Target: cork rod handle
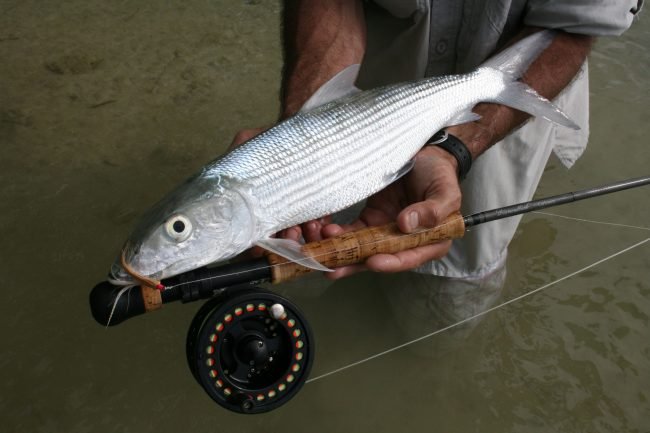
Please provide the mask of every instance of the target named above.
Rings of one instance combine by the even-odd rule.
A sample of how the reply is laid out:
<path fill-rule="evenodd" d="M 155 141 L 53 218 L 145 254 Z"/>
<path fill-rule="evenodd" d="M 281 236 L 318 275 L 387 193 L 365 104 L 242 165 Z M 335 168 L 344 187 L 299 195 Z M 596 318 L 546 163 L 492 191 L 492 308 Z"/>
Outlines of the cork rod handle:
<path fill-rule="evenodd" d="M 465 229 L 463 217 L 456 213 L 449 216 L 443 223 L 436 227 L 408 234 L 402 233 L 394 223 L 376 227 L 369 227 L 317 242 L 309 243 L 303 246 L 303 252 L 312 257 L 328 268 L 334 268 L 364 262 L 368 257 L 380 253 L 396 253 L 400 251 L 451 239 L 463 237 Z M 270 252 L 268 259 L 273 266 L 272 273 L 272 283 L 278 283 L 290 280 L 312 271 L 312 270 Z"/>

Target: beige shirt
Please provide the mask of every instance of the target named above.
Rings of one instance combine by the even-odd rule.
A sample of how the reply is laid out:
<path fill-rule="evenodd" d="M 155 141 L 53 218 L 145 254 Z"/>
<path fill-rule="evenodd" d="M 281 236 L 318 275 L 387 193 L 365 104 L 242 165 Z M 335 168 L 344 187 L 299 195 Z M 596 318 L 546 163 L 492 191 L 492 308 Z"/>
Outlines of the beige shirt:
<path fill-rule="evenodd" d="M 431 76 L 472 71 L 525 26 L 559 29 L 569 32 L 599 36 L 620 34 L 628 28 L 641 8 L 643 0 L 376 0 L 365 5 L 368 33 L 368 46 L 357 84 L 361 89 Z M 469 174 L 461 186 L 463 194 L 462 213 L 467 214 L 531 200 L 551 151 L 569 168 L 585 150 L 589 134 L 588 85 L 587 64 L 568 87 L 554 101 L 581 129 L 577 132 L 540 119 L 533 119 L 488 150 L 475 161 Z M 508 244 L 514 235 L 520 216 L 480 225 L 468 232 L 464 238 L 454 242 L 449 254 L 441 260 L 425 264 L 417 271 L 458 278 L 479 278 L 491 273 L 504 263 Z"/>

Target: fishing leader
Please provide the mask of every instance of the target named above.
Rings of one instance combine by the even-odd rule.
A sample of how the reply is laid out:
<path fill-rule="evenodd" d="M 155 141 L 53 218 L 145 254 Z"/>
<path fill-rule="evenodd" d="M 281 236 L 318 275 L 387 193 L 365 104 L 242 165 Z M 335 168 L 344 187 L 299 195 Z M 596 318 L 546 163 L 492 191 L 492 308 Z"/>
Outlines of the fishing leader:
<path fill-rule="evenodd" d="M 500 0 L 376 0 L 372 1 L 340 0 L 285 0 L 283 12 L 284 67 L 281 96 L 281 119 L 294 115 L 317 89 L 345 67 L 359 62 L 362 66 L 356 85 L 363 89 L 426 77 L 470 72 L 499 50 L 531 33 L 545 28 L 558 30 L 556 38 L 528 69 L 522 80 L 542 95 L 554 101 L 581 129 L 576 131 L 560 127 L 512 108 L 497 104 L 481 103 L 472 110 L 481 116 L 479 120 L 446 128 L 446 132 L 463 143 L 472 161 L 471 166 L 439 145 L 424 146 L 417 154 L 411 172 L 368 199 L 358 218 L 349 224 L 331 224 L 329 217 L 285 230 L 281 236 L 297 239 L 302 235 L 308 241 L 335 236 L 347 231 L 396 221 L 401 231 L 408 233 L 420 227 L 434 227 L 455 211 L 467 214 L 531 200 L 552 151 L 566 167 L 571 167 L 585 149 L 589 133 L 587 56 L 596 36 L 620 35 L 629 27 L 642 6 L 644 0 Z M 339 278 L 363 269 L 381 272 L 394 272 L 415 269 L 419 272 L 460 279 L 484 278 L 503 267 L 509 245 L 521 217 L 514 217 L 493 222 L 455 241 L 420 247 L 394 254 L 379 254 L 368 259 L 365 264 L 338 268 L 328 277 Z M 238 132 L 233 144 L 237 145 L 253 137 L 263 129 L 251 129 Z"/>

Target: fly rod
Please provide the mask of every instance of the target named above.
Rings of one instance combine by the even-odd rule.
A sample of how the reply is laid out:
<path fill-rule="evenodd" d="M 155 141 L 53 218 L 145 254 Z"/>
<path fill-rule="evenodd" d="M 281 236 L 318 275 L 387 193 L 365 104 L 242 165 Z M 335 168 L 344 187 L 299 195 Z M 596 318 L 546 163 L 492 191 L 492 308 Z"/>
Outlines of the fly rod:
<path fill-rule="evenodd" d="M 205 267 L 178 275 L 162 281 L 166 289 L 160 290 L 146 286 L 134 287 L 121 293 L 122 288 L 105 281 L 95 286 L 90 295 L 90 303 L 93 316 L 102 325 L 115 325 L 131 317 L 159 309 L 164 304 L 175 301 L 187 302 L 214 297 L 227 288 L 238 286 L 250 287 L 263 282 L 282 283 L 314 271 L 270 252 L 265 257 L 248 261 L 237 262 L 215 267 Z M 462 237 L 467 228 L 488 222 L 560 205 L 650 184 L 650 175 L 579 191 L 571 192 L 464 216 L 457 214 L 450 215 L 440 226 L 407 234 L 400 231 L 395 223 L 353 231 L 339 236 L 303 245 L 303 252 L 327 267 L 334 268 L 363 262 L 370 256 L 381 253 L 393 253 L 438 242 Z"/>

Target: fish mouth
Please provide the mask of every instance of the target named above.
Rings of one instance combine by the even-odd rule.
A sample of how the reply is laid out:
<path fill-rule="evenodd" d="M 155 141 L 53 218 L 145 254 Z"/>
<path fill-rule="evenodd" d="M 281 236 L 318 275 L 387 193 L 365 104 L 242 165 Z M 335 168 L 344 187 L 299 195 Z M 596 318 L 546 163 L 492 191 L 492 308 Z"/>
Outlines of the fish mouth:
<path fill-rule="evenodd" d="M 137 258 L 137 253 L 131 260 L 127 260 L 125 256 L 125 250 L 117 258 L 111 267 L 108 280 L 112 284 L 121 286 L 142 284 L 151 285 L 155 282 L 158 282 L 163 276 L 163 271 L 161 270 L 153 271 L 149 269 L 143 269 L 140 265 L 139 261 L 133 259 Z"/>
<path fill-rule="evenodd" d="M 126 263 L 131 272 L 120 264 L 117 264 L 116 269 L 117 272 L 112 272 L 114 279 L 125 283 L 134 284 L 143 283 L 142 279 L 159 281 L 171 278 L 183 273 L 197 269 L 212 262 L 208 260 L 197 261 L 196 259 L 187 259 L 174 262 L 161 268 L 151 269 L 151 266 L 147 267 L 143 267 L 135 255 L 133 259 Z M 141 279 L 137 277 L 144 277 Z"/>
<path fill-rule="evenodd" d="M 204 259 L 198 261 L 195 259 L 188 259 L 182 260 L 173 263 L 159 271 L 153 274 L 153 278 L 157 278 L 161 280 L 171 278 L 190 271 L 200 268 L 213 262 L 214 261 Z"/>
<path fill-rule="evenodd" d="M 118 263 L 114 263 L 111 268 L 107 280 L 110 283 L 116 286 L 121 286 L 134 285 L 138 283 L 132 276 L 128 274 L 124 268 Z"/>

